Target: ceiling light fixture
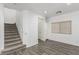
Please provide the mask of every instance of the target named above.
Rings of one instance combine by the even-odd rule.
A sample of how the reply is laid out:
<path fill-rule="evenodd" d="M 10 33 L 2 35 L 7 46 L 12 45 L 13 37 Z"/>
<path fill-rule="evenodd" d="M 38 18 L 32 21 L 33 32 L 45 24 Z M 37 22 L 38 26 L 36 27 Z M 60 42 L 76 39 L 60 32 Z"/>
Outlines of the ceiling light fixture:
<path fill-rule="evenodd" d="M 71 3 L 67 3 L 68 6 L 72 4 Z"/>
<path fill-rule="evenodd" d="M 44 13 L 47 14 L 47 11 L 45 9 Z"/>

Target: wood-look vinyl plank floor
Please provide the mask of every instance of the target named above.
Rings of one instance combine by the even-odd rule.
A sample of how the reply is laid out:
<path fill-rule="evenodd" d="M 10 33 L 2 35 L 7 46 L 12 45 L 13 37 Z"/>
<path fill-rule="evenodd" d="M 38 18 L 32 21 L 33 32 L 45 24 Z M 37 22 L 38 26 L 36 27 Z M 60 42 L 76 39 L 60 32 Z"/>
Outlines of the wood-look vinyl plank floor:
<path fill-rule="evenodd" d="M 47 40 L 49 41 L 44 42 L 40 40 L 39 39 L 39 44 L 33 46 L 25 49 L 26 50 L 16 52 L 14 55 L 79 55 L 79 47 L 77 46 L 72 45 L 59 42 L 55 41 Z"/>

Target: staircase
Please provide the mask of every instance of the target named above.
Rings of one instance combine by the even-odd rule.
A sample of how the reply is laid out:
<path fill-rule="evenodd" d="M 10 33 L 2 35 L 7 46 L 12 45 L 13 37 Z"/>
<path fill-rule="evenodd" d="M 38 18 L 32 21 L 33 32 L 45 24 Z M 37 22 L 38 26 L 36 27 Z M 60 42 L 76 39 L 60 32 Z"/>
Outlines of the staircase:
<path fill-rule="evenodd" d="M 12 54 L 15 55 L 13 54 L 18 54 L 19 52 L 20 51 L 26 48 L 26 46 L 22 44 L 22 42 L 17 29 L 16 24 L 5 24 L 5 34 L 4 47 L 4 51 L 3 49 L 2 54 L 8 55 Z"/>

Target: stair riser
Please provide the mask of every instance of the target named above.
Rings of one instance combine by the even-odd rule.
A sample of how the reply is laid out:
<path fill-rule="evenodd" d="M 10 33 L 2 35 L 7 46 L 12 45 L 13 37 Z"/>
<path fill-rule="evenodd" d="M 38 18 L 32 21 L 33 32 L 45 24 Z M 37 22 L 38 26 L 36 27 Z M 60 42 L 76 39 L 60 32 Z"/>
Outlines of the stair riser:
<path fill-rule="evenodd" d="M 5 34 L 5 36 L 9 36 L 18 35 L 18 33 L 7 33 L 9 34 Z"/>
<path fill-rule="evenodd" d="M 11 26 L 7 26 L 7 25 L 3 27 L 8 28 L 6 27 L 11 28 L 9 27 L 13 28 L 17 28 L 16 27 L 15 25 Z"/>
<path fill-rule="evenodd" d="M 15 27 L 6 27 L 3 29 L 18 29 Z"/>
<path fill-rule="evenodd" d="M 21 36 L 17 36 L 13 37 L 5 37 L 5 39 L 10 39 L 19 38 Z"/>
<path fill-rule="evenodd" d="M 5 36 L 9 36 L 18 35 L 17 33 L 15 34 L 5 34 Z"/>
<path fill-rule="evenodd" d="M 14 39 L 16 40 L 13 39 L 11 40 L 5 40 L 5 44 L 8 43 L 19 41 L 22 39 Z"/>
<path fill-rule="evenodd" d="M 6 35 L 5 38 L 9 38 L 16 37 L 20 37 L 16 34 L 17 35 L 13 34 L 10 34 L 12 35 Z"/>
<path fill-rule="evenodd" d="M 5 25 L 5 27 L 10 27 L 8 26 L 12 27 L 16 27 L 16 25 Z"/>
<path fill-rule="evenodd" d="M 17 33 L 19 32 L 13 31 L 5 31 L 6 35 L 8 33 Z"/>
<path fill-rule="evenodd" d="M 15 29 L 5 29 L 5 31 L 18 31 Z"/>
<path fill-rule="evenodd" d="M 10 34 L 18 34 L 18 32 L 11 32 L 7 31 L 9 32 L 5 32 L 5 35 Z"/>
<path fill-rule="evenodd" d="M 10 26 L 12 27 L 6 27 L 3 29 L 16 29 L 18 28 L 14 27 Z"/>

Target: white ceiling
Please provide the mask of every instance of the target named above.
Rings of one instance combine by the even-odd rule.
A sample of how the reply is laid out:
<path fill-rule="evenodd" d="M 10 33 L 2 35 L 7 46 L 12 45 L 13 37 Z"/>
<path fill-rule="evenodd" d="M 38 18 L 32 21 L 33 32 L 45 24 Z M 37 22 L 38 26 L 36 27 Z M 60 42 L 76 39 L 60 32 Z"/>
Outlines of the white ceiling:
<path fill-rule="evenodd" d="M 73 3 L 69 5 L 66 4 L 68 3 L 6 3 L 4 4 L 5 6 L 6 7 L 19 10 L 30 10 L 31 11 L 39 14 L 47 17 L 48 19 L 48 17 L 60 15 L 61 14 L 56 14 L 56 12 L 61 10 L 62 12 L 62 14 L 71 12 L 78 11 L 79 9 L 79 3 Z M 47 11 L 47 14 L 44 13 L 44 11 Z"/>

